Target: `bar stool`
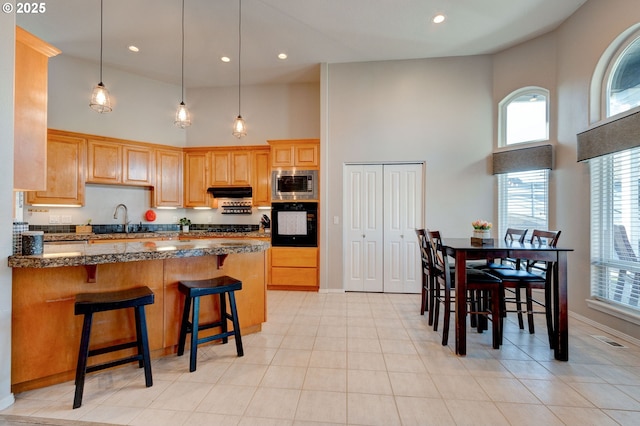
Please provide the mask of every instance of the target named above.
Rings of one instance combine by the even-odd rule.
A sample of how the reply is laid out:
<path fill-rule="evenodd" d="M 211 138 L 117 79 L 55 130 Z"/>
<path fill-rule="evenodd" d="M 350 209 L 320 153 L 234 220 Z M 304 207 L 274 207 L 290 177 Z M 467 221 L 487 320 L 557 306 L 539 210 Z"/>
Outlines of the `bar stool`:
<path fill-rule="evenodd" d="M 84 315 L 83 325 L 75 381 L 75 394 L 73 408 L 81 407 L 86 372 L 87 373 L 131 362 L 138 361 L 140 369 L 144 367 L 146 387 L 150 387 L 153 385 L 144 305 L 154 304 L 154 294 L 147 286 L 110 292 L 88 293 L 82 293 L 75 296 L 75 315 Z M 131 342 L 119 344 L 93 350 L 89 350 L 89 344 L 93 313 L 121 309 L 134 308 L 136 331 L 136 340 Z M 137 347 L 137 355 L 89 366 L 86 365 L 89 357 L 135 347 Z"/>
<path fill-rule="evenodd" d="M 179 281 L 178 290 L 185 295 L 185 300 L 182 318 L 177 355 L 181 357 L 184 353 L 186 334 L 191 332 L 190 372 L 196 371 L 197 345 L 219 339 L 225 344 L 228 342 L 228 337 L 234 335 L 238 357 L 243 356 L 243 350 L 239 323 L 234 292 L 242 289 L 242 281 L 228 276 L 221 276 L 216 278 L 187 281 Z M 220 306 L 220 320 L 209 324 L 199 324 L 199 317 L 200 297 L 219 294 Z M 198 338 L 199 331 L 208 329 L 220 326 L 222 332 L 208 337 Z M 230 313 L 227 311 L 225 294 L 228 294 L 229 299 Z M 233 330 L 228 330 L 227 320 L 232 320 Z M 193 299 L 192 321 L 189 323 L 189 315 Z"/>

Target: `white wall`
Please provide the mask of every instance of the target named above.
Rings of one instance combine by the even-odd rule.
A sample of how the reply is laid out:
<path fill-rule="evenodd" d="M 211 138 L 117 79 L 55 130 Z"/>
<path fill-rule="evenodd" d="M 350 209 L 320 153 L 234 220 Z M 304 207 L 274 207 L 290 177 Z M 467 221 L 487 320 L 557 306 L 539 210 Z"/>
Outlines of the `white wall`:
<path fill-rule="evenodd" d="M 321 188 L 323 245 L 332 249 L 323 251 L 328 258 L 321 279 L 321 288 L 330 290 L 342 288 L 342 220 L 337 225 L 332 222 L 335 215 L 342 219 L 342 167 L 347 162 L 426 161 L 426 181 L 424 185 L 426 196 L 425 226 L 453 237 L 466 237 L 471 235 L 471 221 L 478 218 L 494 220 L 493 191 L 494 178 L 489 174 L 488 159 L 492 151 L 493 129 L 491 57 L 487 56 L 329 65 L 322 83 L 326 85 L 327 116 L 323 123 L 326 134 L 320 144 L 326 144 L 322 167 L 325 185 Z"/>
<path fill-rule="evenodd" d="M 3 176 L 0 183 L 0 259 L 5 259 L 12 254 L 13 188 L 13 148 L 14 130 L 13 98 L 15 27 L 15 14 L 1 13 L 0 18 L 0 156 Z M 5 260 L 0 265 L 0 411 L 13 403 L 14 399 L 10 389 L 11 381 L 11 323 L 12 289 L 11 269 L 7 265 Z"/>

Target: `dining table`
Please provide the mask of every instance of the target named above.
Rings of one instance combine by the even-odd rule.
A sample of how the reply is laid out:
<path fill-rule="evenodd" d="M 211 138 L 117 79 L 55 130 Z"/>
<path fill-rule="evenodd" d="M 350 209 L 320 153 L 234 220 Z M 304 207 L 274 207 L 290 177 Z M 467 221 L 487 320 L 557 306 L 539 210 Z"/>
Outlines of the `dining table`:
<path fill-rule="evenodd" d="M 568 253 L 574 249 L 550 246 L 546 244 L 512 241 L 507 241 L 500 239 L 494 239 L 485 243 L 473 242 L 471 238 L 442 238 L 442 245 L 448 256 L 455 258 L 455 352 L 459 355 L 466 355 L 466 319 L 467 315 L 466 294 L 466 265 L 468 260 L 509 258 L 553 262 L 551 282 L 552 308 L 552 327 L 553 331 L 550 345 L 554 352 L 554 359 L 567 362 L 569 358 L 568 343 L 568 324 L 567 261 Z"/>

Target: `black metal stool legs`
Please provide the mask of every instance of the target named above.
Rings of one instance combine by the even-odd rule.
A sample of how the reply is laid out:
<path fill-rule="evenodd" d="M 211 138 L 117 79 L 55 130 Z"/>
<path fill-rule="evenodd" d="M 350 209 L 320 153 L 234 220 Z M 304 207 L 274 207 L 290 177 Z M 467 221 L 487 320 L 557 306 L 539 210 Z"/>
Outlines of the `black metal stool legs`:
<path fill-rule="evenodd" d="M 76 372 L 75 383 L 75 393 L 73 407 L 74 409 L 80 407 L 82 402 L 85 378 L 87 363 L 90 332 L 92 321 L 92 314 L 90 312 L 84 316 L 82 333 Z"/>

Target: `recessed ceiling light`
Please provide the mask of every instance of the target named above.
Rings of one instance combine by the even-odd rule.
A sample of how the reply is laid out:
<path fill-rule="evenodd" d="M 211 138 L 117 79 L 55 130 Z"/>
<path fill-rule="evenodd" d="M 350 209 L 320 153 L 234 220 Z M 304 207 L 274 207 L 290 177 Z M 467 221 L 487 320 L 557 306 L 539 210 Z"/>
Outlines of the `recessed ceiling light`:
<path fill-rule="evenodd" d="M 443 14 L 438 14 L 434 16 L 432 20 L 433 22 L 434 23 L 438 24 L 444 22 L 446 18 Z"/>
<path fill-rule="evenodd" d="M 227 63 L 231 61 L 231 59 L 229 57 L 225 56 L 224 56 L 220 58 L 222 62 L 223 62 Z"/>
<path fill-rule="evenodd" d="M 287 57 L 288 57 L 286 53 L 280 53 L 279 55 L 278 53 L 278 58 L 282 60 L 287 59 Z"/>
<path fill-rule="evenodd" d="M 137 52 L 135 53 L 139 52 L 139 48 L 138 47 L 134 45 L 130 45 L 129 47 L 128 45 L 128 49 L 132 52 Z"/>

